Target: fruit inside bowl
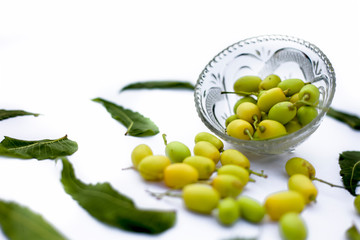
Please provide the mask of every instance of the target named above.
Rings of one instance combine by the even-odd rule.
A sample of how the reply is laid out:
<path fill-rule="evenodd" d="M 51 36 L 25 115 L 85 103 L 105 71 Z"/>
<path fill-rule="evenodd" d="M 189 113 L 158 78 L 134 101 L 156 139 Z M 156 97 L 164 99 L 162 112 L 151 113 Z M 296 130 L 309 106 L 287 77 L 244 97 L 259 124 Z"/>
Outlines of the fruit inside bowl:
<path fill-rule="evenodd" d="M 335 74 L 331 63 L 322 51 L 314 45 L 298 38 L 279 35 L 268 35 L 243 40 L 231 45 L 214 57 L 201 73 L 195 87 L 195 103 L 199 116 L 206 126 L 215 134 L 227 142 L 236 146 L 240 149 L 262 154 L 277 154 L 292 151 L 313 133 L 318 128 L 330 105 L 335 92 Z"/>

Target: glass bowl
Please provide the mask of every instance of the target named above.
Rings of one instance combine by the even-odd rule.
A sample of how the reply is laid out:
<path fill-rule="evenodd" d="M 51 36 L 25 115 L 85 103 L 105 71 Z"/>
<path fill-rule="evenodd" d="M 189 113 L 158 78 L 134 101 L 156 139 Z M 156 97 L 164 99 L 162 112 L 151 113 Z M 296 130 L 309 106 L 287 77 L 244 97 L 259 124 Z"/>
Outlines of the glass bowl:
<path fill-rule="evenodd" d="M 199 116 L 208 129 L 226 142 L 233 145 L 240 150 L 261 154 L 279 154 L 292 151 L 312 134 L 316 131 L 325 115 L 333 99 L 336 85 L 335 80 L 335 72 L 330 62 L 323 52 L 316 46 L 308 42 L 301 39 L 289 36 L 279 35 L 265 35 L 242 40 L 226 48 L 217 55 L 209 62 L 201 73 L 195 85 L 195 105 Z M 313 121 L 296 132 L 277 138 L 265 140 L 243 140 L 232 137 L 226 134 L 225 121 L 229 116 L 234 114 L 233 107 L 236 102 L 240 97 L 235 94 L 222 94 L 223 91 L 233 91 L 233 84 L 240 77 L 246 75 L 257 75 L 263 79 L 270 74 L 277 74 L 282 80 L 290 78 L 300 78 L 306 82 L 310 82 L 318 87 L 320 91 L 319 114 Z"/>

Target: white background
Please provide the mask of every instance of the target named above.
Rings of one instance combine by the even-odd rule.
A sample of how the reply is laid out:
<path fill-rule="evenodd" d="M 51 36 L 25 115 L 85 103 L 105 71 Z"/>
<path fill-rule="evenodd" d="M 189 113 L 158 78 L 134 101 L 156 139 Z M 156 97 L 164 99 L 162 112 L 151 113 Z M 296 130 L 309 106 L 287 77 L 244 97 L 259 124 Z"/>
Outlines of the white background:
<path fill-rule="evenodd" d="M 7 136 L 27 140 L 54 139 L 66 135 L 79 144 L 79 150 L 70 158 L 78 178 L 87 183 L 108 182 L 120 192 L 132 198 L 139 207 L 177 210 L 177 223 L 173 228 L 160 235 L 152 237 L 142 234 L 130 233 L 104 225 L 91 217 L 64 191 L 60 182 L 61 162 L 0 158 L 0 198 L 17 202 L 39 213 L 67 237 L 74 240 L 113 239 L 196 239 L 220 240 L 235 237 L 251 236 L 260 239 L 279 239 L 277 224 L 265 219 L 262 225 L 251 225 L 241 221 L 229 228 L 221 226 L 211 217 L 198 215 L 185 210 L 181 200 L 168 198 L 159 201 L 150 196 L 145 190 L 161 191 L 165 189 L 161 184 L 144 182 L 135 171 L 121 169 L 131 165 L 130 152 L 137 144 L 144 143 L 150 145 L 155 153 L 165 153 L 161 134 L 166 133 L 169 141 L 180 140 L 192 148 L 195 134 L 201 131 L 208 131 L 197 116 L 192 91 L 150 90 L 130 91 L 119 94 L 119 89 L 129 82 L 151 80 L 183 80 L 195 83 L 198 76 L 207 63 L 219 52 L 235 42 L 250 37 L 267 34 L 283 34 L 302 38 L 316 45 L 327 55 L 334 67 L 337 79 L 337 87 L 333 107 L 360 115 L 359 103 L 360 7 L 357 0 L 249 1 L 234 0 L 214 1 L 208 0 L 188 1 L 143 1 L 139 0 L 127 1 L 15 1 L 0 1 L 0 109 L 21 109 L 42 114 L 37 118 L 29 116 L 0 121 L 0 137 Z M 243 193 L 262 201 L 270 193 L 286 189 L 287 179 L 284 169 L 285 161 L 294 155 L 308 159 L 316 168 L 318 177 L 340 185 L 338 154 L 347 150 L 360 150 L 359 133 L 327 116 L 318 130 L 293 153 L 269 157 L 250 157 L 252 170 L 263 170 L 269 175 L 268 179 L 256 178 L 256 183 L 249 183 Z M 353 197 L 347 191 L 315 182 L 319 192 L 317 202 L 307 207 L 302 214 L 308 227 L 309 239 L 345 239 L 345 231 L 354 223 L 360 227 L 360 219 L 353 207 Z M 161 133 L 154 137 L 140 138 L 124 136 L 125 128 L 113 119 L 100 104 L 90 101 L 96 97 L 102 97 L 143 114 L 151 119 L 159 126 Z"/>

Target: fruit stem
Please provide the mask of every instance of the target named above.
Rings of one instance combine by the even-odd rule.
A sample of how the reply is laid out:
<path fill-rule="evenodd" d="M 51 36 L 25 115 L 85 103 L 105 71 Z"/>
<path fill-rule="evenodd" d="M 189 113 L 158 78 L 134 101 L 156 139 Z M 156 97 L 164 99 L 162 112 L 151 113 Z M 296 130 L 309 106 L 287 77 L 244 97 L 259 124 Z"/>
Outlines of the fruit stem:
<path fill-rule="evenodd" d="M 310 99 L 310 97 L 311 97 L 309 93 L 305 93 L 302 99 L 302 100 L 306 101 Z"/>
<path fill-rule="evenodd" d="M 166 191 L 162 193 L 156 193 L 149 190 L 146 190 L 149 194 L 159 200 L 166 196 L 173 197 L 180 197 L 182 196 L 181 193 L 176 193 L 170 190 Z"/>
<path fill-rule="evenodd" d="M 326 184 L 332 187 L 342 188 L 346 188 L 344 186 L 333 184 L 324 180 L 314 177 L 313 176 L 312 180 L 315 180 Z"/>
<path fill-rule="evenodd" d="M 127 167 L 121 169 L 123 170 L 135 170 L 135 167 L 134 166 L 131 166 Z"/>
<path fill-rule="evenodd" d="M 162 134 L 162 137 L 165 145 L 166 147 L 167 143 L 166 134 Z"/>
<path fill-rule="evenodd" d="M 259 128 L 260 132 L 263 132 L 261 133 L 265 132 L 266 128 L 265 126 L 260 126 Z"/>
<path fill-rule="evenodd" d="M 242 91 L 232 92 L 226 91 L 222 91 L 221 94 L 233 94 L 248 95 L 253 95 L 258 96 L 259 93 L 257 92 L 248 92 Z"/>
<path fill-rule="evenodd" d="M 255 129 L 257 129 L 257 125 L 259 121 L 259 119 L 257 115 L 255 113 L 255 116 L 254 114 L 252 118 L 254 121 L 253 125 Z"/>
<path fill-rule="evenodd" d="M 211 184 L 211 180 L 198 180 L 197 182 L 199 183 L 206 184 L 210 185 Z M 218 170 L 217 168 L 216 171 Z"/>
<path fill-rule="evenodd" d="M 283 90 L 283 92 L 286 96 L 289 92 L 291 90 L 289 88 L 285 90 Z"/>
<path fill-rule="evenodd" d="M 266 178 L 269 177 L 265 174 L 264 173 L 264 169 L 263 171 L 262 169 L 260 173 L 254 171 L 250 169 L 248 169 L 249 173 L 252 174 L 253 174 L 260 177 Z"/>
<path fill-rule="evenodd" d="M 308 105 L 313 107 L 317 107 L 315 104 L 311 103 L 306 100 L 305 99 L 304 97 L 303 99 L 299 100 L 294 104 L 298 107 L 302 104 Z"/>
<path fill-rule="evenodd" d="M 244 131 L 245 134 L 249 136 L 250 140 L 253 140 L 253 136 L 251 134 L 250 130 L 246 128 Z"/>

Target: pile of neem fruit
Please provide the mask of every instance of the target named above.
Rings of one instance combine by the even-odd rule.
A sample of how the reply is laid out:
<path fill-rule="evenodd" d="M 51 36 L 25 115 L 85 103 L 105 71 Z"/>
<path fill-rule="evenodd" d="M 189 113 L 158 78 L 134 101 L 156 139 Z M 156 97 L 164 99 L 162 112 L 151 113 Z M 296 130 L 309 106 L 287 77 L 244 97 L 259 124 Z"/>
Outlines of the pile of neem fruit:
<path fill-rule="evenodd" d="M 250 169 L 250 161 L 243 153 L 235 149 L 225 149 L 222 141 L 214 135 L 206 132 L 200 132 L 195 137 L 192 152 L 184 143 L 177 141 L 167 142 L 165 133 L 163 137 L 165 145 L 164 153 L 154 154 L 150 146 L 146 144 L 139 144 L 131 152 L 132 167 L 137 170 L 144 180 L 162 182 L 169 189 L 162 193 L 149 192 L 159 199 L 165 196 L 180 197 L 188 210 L 201 214 L 213 216 L 222 224 L 229 227 L 241 219 L 256 224 L 261 224 L 266 216 L 272 221 L 278 222 L 279 232 L 283 239 L 307 239 L 307 227 L 300 214 L 306 206 L 316 200 L 317 194 L 317 189 L 312 181 L 315 176 L 315 170 L 311 163 L 302 158 L 294 157 L 286 162 L 285 169 L 289 177 L 288 182 L 288 188 L 282 191 L 269 194 L 263 203 L 242 193 L 249 182 L 256 182 L 251 176 L 267 177 L 263 172 L 258 173 Z"/>
<path fill-rule="evenodd" d="M 233 108 L 234 114 L 228 117 L 225 122 L 227 134 L 235 138 L 246 140 L 261 140 L 275 138 L 297 131 L 312 121 L 318 114 L 317 106 L 319 102 L 320 92 L 317 86 L 297 78 L 293 78 L 281 80 L 278 75 L 272 74 L 263 79 L 257 76 L 247 75 L 236 80 L 233 86 L 235 92 L 223 92 L 223 94 L 234 93 L 242 97 L 235 103 Z"/>

